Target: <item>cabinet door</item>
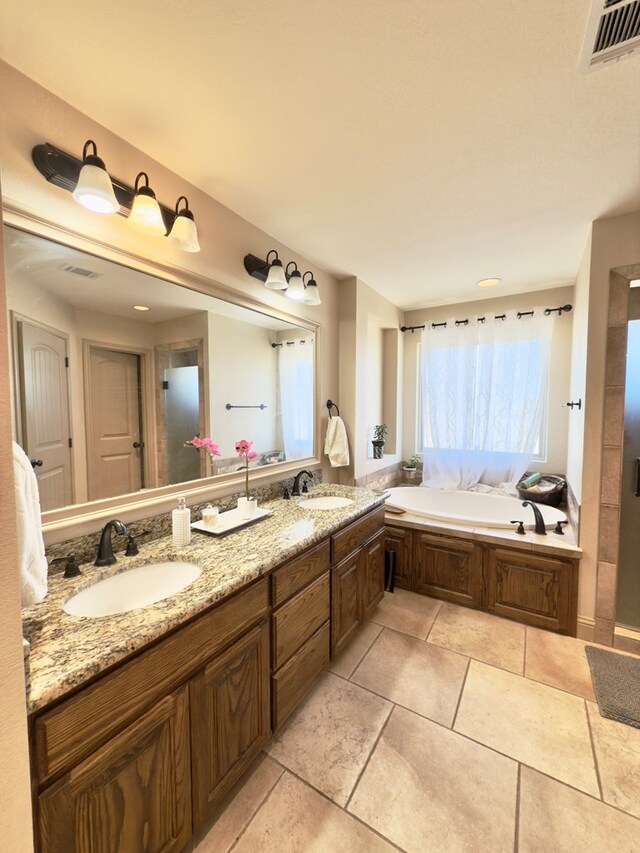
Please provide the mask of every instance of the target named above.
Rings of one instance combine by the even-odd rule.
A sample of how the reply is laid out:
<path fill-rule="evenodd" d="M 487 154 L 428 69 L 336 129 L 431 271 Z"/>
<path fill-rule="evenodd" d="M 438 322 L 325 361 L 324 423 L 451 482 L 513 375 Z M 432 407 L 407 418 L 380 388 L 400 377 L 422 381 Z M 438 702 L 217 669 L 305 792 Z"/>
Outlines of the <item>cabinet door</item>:
<path fill-rule="evenodd" d="M 360 606 L 360 568 L 362 564 L 362 550 L 359 550 L 332 569 L 331 586 L 331 655 L 335 658 L 347 643 L 359 624 Z"/>
<path fill-rule="evenodd" d="M 239 777 L 270 734 L 269 707 L 269 639 L 268 622 L 251 631 L 208 665 L 190 681 L 191 731 L 194 828 L 198 828 L 211 816 L 220 800 Z"/>
<path fill-rule="evenodd" d="M 384 597 L 384 548 L 385 538 L 382 531 L 372 540 L 364 546 L 361 574 L 361 621 L 366 620 Z"/>
<path fill-rule="evenodd" d="M 471 542 L 432 534 L 419 533 L 414 535 L 414 570 L 415 588 L 417 592 L 463 605 L 479 608 L 482 606 L 482 553 L 480 547 Z"/>
<path fill-rule="evenodd" d="M 179 853 L 191 836 L 191 803 L 188 714 L 188 690 L 185 686 L 159 702 L 147 713 L 40 795 L 37 820 L 40 852 L 47 853 Z"/>
<path fill-rule="evenodd" d="M 408 589 L 413 589 L 413 582 L 411 568 L 411 531 L 402 528 L 390 526 L 385 526 L 385 550 L 395 552 L 395 585 L 401 588 Z"/>
<path fill-rule="evenodd" d="M 487 610 L 498 615 L 539 627 L 576 636 L 577 587 L 577 564 L 573 561 L 535 555 L 529 552 L 512 551 L 507 549 L 488 549 L 486 561 L 487 587 Z"/>

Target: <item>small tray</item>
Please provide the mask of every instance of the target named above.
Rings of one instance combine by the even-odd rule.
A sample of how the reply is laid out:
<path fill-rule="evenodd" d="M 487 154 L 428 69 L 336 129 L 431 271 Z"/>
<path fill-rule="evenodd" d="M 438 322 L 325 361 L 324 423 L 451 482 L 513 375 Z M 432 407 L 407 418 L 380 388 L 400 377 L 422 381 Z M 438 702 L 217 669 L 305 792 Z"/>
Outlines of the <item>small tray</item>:
<path fill-rule="evenodd" d="M 219 514 L 217 523 L 215 527 L 207 527 L 202 520 L 191 523 L 191 529 L 206 534 L 216 536 L 221 536 L 238 529 L 248 526 L 272 515 L 274 511 L 265 509 L 258 508 L 254 516 L 248 519 L 241 518 L 239 509 L 229 510 Z"/>

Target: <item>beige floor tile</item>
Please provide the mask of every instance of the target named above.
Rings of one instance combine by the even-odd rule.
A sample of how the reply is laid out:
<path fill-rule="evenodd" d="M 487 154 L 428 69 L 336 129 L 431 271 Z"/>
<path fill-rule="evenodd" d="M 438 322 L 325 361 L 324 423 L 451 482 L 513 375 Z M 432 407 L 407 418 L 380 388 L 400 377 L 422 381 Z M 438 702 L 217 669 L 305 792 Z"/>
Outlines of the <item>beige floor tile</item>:
<path fill-rule="evenodd" d="M 447 853 L 451 851 L 493 851 L 512 851 L 514 841 L 517 779 L 517 763 L 402 708 L 396 708 L 377 745 L 347 809 L 406 851 Z"/>
<path fill-rule="evenodd" d="M 572 789 L 529 768 L 523 767 L 521 773 L 519 832 L 518 853 L 617 853 L 637 853 L 640 848 L 640 824 L 638 820 Z"/>
<path fill-rule="evenodd" d="M 262 755 L 240 786 L 232 796 L 212 827 L 196 847 L 194 853 L 223 853 L 229 849 L 245 828 L 284 771 L 280 766 L 266 755 Z"/>
<path fill-rule="evenodd" d="M 454 728 L 480 742 L 590 794 L 599 795 L 584 700 L 553 688 L 472 660 L 467 677 Z"/>
<path fill-rule="evenodd" d="M 386 593 L 383 600 L 370 617 L 372 622 L 382 625 L 423 640 L 426 638 L 440 608 L 442 602 L 403 589 L 397 588 L 394 593 Z"/>
<path fill-rule="evenodd" d="M 334 673 L 348 679 L 352 674 L 379 634 L 382 630 L 382 626 L 371 622 L 365 622 L 360 628 L 349 644 L 337 658 L 330 665 L 329 670 Z"/>
<path fill-rule="evenodd" d="M 525 628 L 521 624 L 500 618 L 490 614 L 451 604 L 443 603 L 429 635 L 428 642 L 444 647 L 484 662 L 522 675 L 523 670 L 525 639 Z"/>
<path fill-rule="evenodd" d="M 452 723 L 469 661 L 463 656 L 388 629 L 384 629 L 352 676 L 352 681 L 420 714 L 450 727 Z"/>
<path fill-rule="evenodd" d="M 604 801 L 640 818 L 640 730 L 616 721 L 601 717 L 596 703 L 588 702 L 588 710 Z M 640 850 L 640 835 L 637 846 Z"/>
<path fill-rule="evenodd" d="M 234 849 L 238 853 L 326 853 L 337 851 L 347 851 L 351 853 L 390 853 L 394 848 L 352 817 L 290 774 L 285 773 Z"/>
<path fill-rule="evenodd" d="M 329 672 L 321 681 L 281 734 L 275 736 L 267 751 L 278 761 L 341 805 L 345 804 L 384 724 L 392 707 L 391 703 Z"/>
<path fill-rule="evenodd" d="M 586 643 L 578 639 L 560 635 L 534 628 L 528 627 L 525 666 L 525 675 L 529 678 L 592 700 L 594 696 L 590 671 L 584 648 Z"/>

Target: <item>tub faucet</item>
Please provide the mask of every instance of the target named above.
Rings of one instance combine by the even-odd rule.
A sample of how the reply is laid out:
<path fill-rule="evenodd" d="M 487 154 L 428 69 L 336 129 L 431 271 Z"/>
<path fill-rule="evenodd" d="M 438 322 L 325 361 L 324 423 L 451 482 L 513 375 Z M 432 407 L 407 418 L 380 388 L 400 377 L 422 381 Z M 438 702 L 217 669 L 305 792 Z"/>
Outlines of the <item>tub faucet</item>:
<path fill-rule="evenodd" d="M 116 562 L 112 547 L 112 529 L 115 529 L 118 534 L 123 535 L 127 533 L 127 527 L 122 521 L 114 519 L 107 522 L 103 528 L 101 535 L 97 556 L 94 565 L 98 567 L 110 566 Z"/>
<path fill-rule="evenodd" d="M 538 506 L 533 501 L 525 500 L 522 504 L 523 507 L 530 506 L 533 511 L 535 519 L 535 534 L 546 535 L 546 525 L 542 514 Z"/>
<path fill-rule="evenodd" d="M 313 479 L 313 473 L 305 469 L 304 469 L 295 476 L 292 489 L 291 496 L 301 496 L 300 484 L 300 480 L 303 475 L 307 475 L 309 478 Z"/>

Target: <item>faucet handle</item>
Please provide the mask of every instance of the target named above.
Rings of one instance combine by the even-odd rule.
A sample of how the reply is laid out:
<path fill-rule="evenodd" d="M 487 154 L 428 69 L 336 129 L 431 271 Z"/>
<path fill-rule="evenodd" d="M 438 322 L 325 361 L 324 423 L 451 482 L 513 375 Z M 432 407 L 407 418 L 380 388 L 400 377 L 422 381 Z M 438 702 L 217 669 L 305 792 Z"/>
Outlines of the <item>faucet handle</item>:
<path fill-rule="evenodd" d="M 568 525 L 568 520 L 562 521 L 558 520 L 560 521 L 557 521 L 556 526 L 553 532 L 559 535 L 564 535 L 563 529 L 563 525 Z"/>
<path fill-rule="evenodd" d="M 509 523 L 518 525 L 515 531 L 517 534 L 522 535 L 526 535 L 526 533 L 524 527 L 524 522 L 521 520 L 513 520 Z"/>
<path fill-rule="evenodd" d="M 65 568 L 63 577 L 66 579 L 77 577 L 82 574 L 77 563 L 75 552 L 70 552 L 67 556 L 51 560 L 50 565 L 61 562 L 65 562 Z"/>
<path fill-rule="evenodd" d="M 132 533 L 134 532 L 129 532 L 128 536 L 127 545 L 125 553 L 125 556 L 135 556 L 139 554 L 139 550 L 138 545 L 136 539 L 150 532 L 149 530 L 143 530 L 143 531 Z"/>

